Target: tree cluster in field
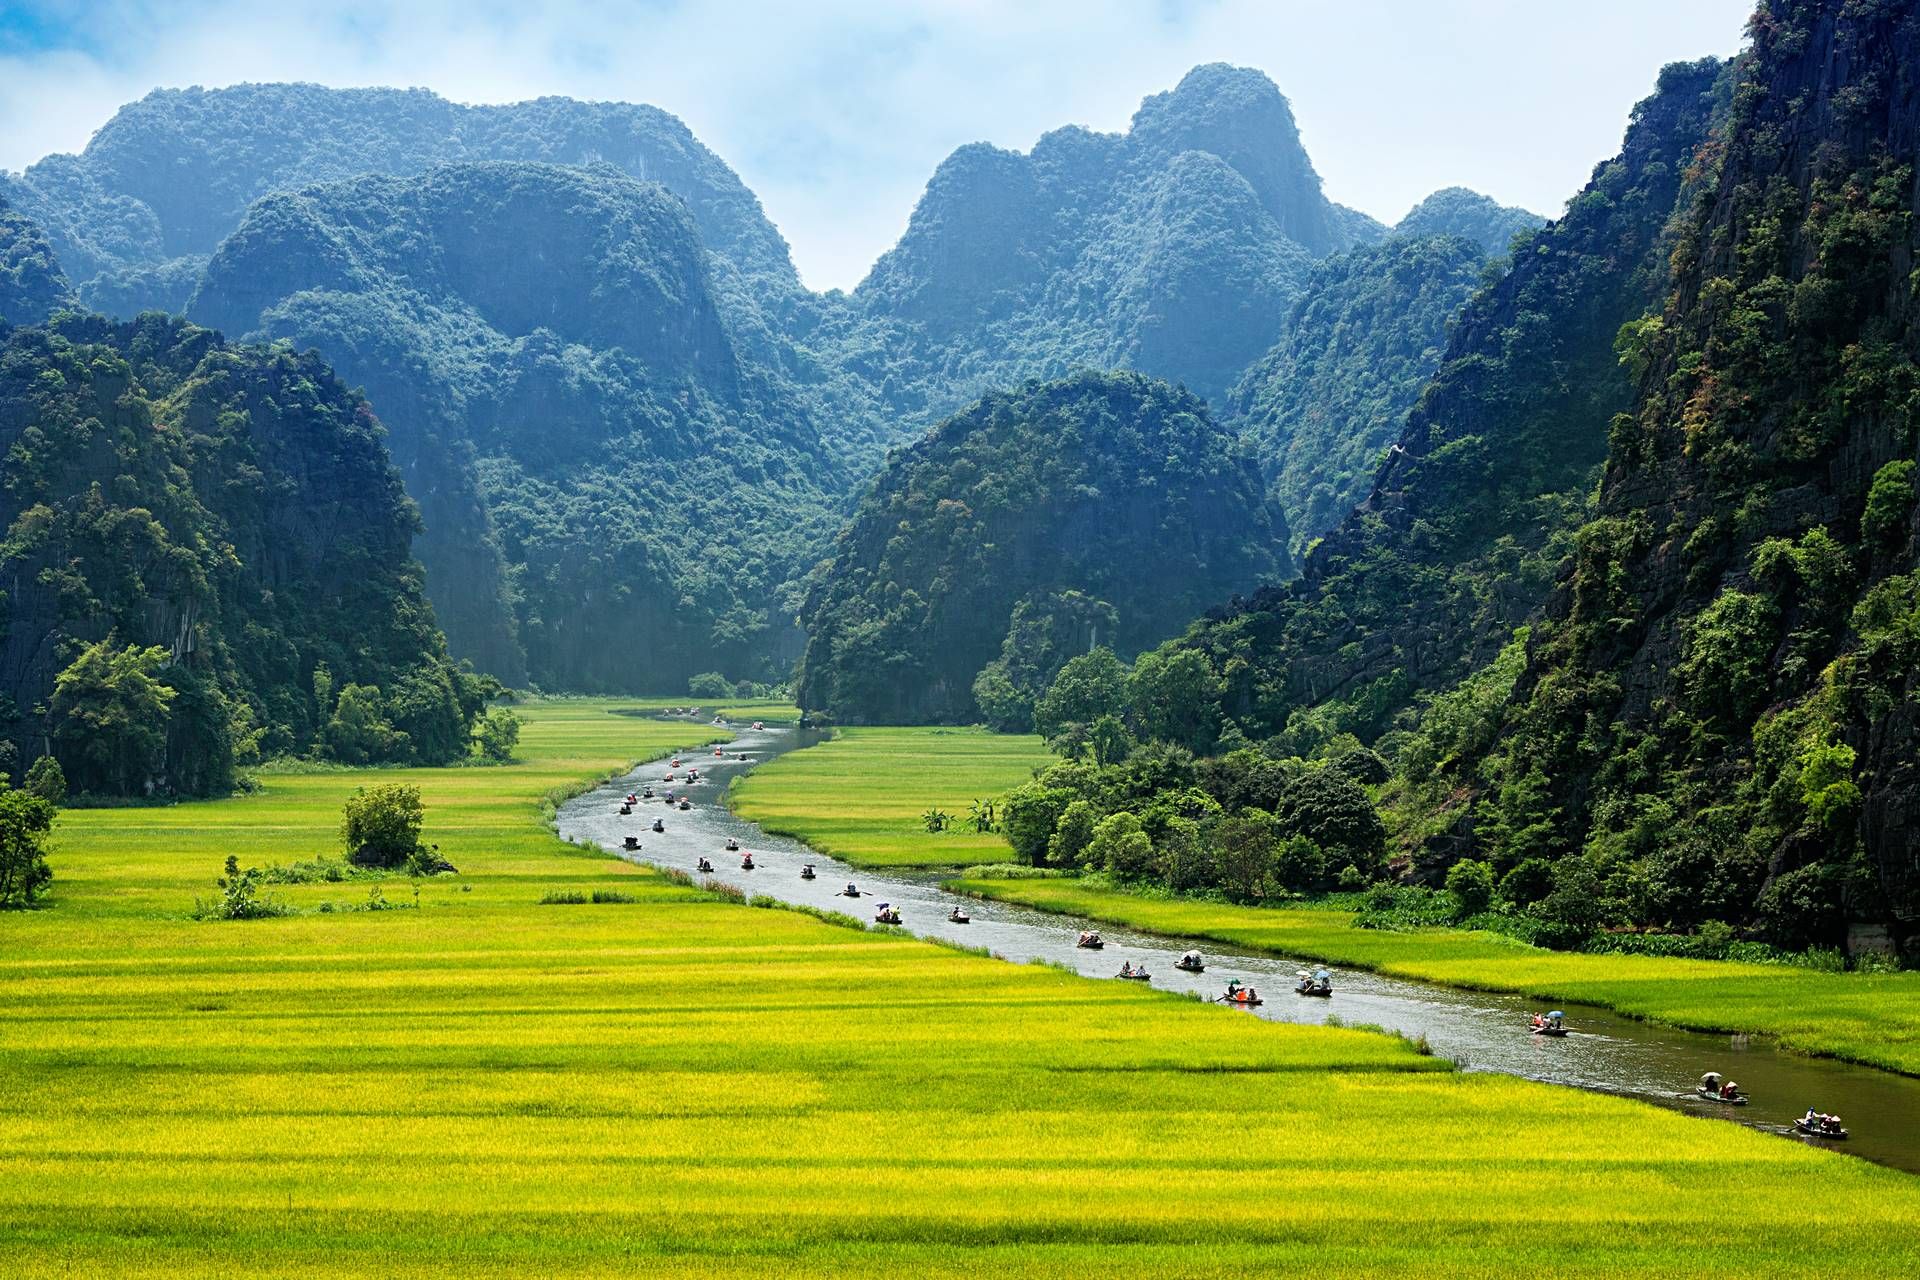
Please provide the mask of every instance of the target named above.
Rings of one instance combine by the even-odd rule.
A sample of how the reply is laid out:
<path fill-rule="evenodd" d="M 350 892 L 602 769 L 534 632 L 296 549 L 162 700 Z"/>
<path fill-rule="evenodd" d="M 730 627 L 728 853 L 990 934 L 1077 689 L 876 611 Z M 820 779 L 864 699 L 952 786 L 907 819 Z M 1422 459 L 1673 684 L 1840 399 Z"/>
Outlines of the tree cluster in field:
<path fill-rule="evenodd" d="M 0 700 L 0 748 L 11 771 L 50 751 L 76 792 L 105 796 L 206 795 L 230 789 L 237 770 L 271 755 L 311 752 L 348 762 L 446 763 L 468 754 L 470 729 L 499 685 L 450 661 L 408 548 L 419 519 L 388 460 L 371 410 L 311 356 L 228 346 L 206 330 L 154 315 L 126 325 L 73 315 L 0 334 L 0 419 L 10 424 L 0 550 L 12 587 L 3 603 L 10 656 Z"/>

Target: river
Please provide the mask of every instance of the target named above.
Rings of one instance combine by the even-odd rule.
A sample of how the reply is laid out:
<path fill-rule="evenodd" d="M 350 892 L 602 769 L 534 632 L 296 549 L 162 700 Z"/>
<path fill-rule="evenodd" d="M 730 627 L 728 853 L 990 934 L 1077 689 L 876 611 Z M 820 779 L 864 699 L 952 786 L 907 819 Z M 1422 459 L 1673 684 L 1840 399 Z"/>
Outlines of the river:
<path fill-rule="evenodd" d="M 1705 1034 L 1625 1018 L 1601 1008 L 1562 1004 L 1571 1033 L 1560 1040 L 1528 1034 L 1527 1018 L 1544 1005 L 1518 997 L 1454 989 L 1346 969 L 1335 971 L 1335 995 L 1329 1000 L 1298 997 L 1290 988 L 1303 960 L 1258 954 L 1219 944 L 1139 933 L 1107 924 L 948 895 L 932 873 L 859 870 L 737 818 L 725 806 L 727 784 L 759 762 L 819 740 L 802 730 L 740 730 L 720 758 L 709 747 L 680 757 L 702 774 L 695 785 L 664 783 L 668 760 L 653 761 L 560 807 L 556 826 L 564 839 L 595 844 L 643 863 L 694 873 L 701 856 L 713 862 L 712 879 L 752 893 L 871 919 L 880 901 L 897 906 L 907 932 L 983 947 L 1014 963 L 1045 959 L 1098 979 L 1114 979 L 1123 962 L 1148 968 L 1153 986 L 1215 996 L 1231 978 L 1259 989 L 1265 1001 L 1252 1015 L 1285 1022 L 1371 1024 L 1419 1038 L 1466 1070 L 1494 1071 L 1632 1098 L 1740 1123 L 1920 1174 L 1920 1080 L 1841 1062 L 1782 1052 L 1764 1038 Z M 1844 1117 L 1851 1139 L 1831 1142 L 1796 1135 L 1791 1122 L 1809 1106 Z M 1691 1086 L 1709 1069 L 1736 1079 L 1753 1102 L 1738 1108 L 1698 1099 Z M 669 809 L 662 798 L 641 802 L 630 817 L 617 814 L 621 798 L 647 786 L 688 796 L 691 810 Z M 1175 958 L 1190 947 L 1204 952 L 1206 972 L 1196 975 L 1174 969 Z M 1098 929 L 1107 946 L 1094 952 L 1075 945 L 1081 929 Z M 741 856 L 723 848 L 730 837 L 754 856 L 756 870 L 741 870 Z M 962 903 L 973 920 L 964 926 L 945 919 L 953 904 Z M 863 891 L 858 901 L 838 896 L 850 880 Z M 811 863 L 819 878 L 802 881 L 799 868 Z M 630 834 L 642 844 L 638 853 L 621 849 Z M 663 820 L 664 834 L 650 831 L 654 818 Z"/>

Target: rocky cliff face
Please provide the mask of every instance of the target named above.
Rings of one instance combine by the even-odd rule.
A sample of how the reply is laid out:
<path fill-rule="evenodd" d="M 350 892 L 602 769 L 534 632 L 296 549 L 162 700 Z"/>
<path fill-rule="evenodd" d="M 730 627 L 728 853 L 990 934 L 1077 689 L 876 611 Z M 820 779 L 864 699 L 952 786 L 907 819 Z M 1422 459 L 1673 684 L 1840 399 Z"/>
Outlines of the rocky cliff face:
<path fill-rule="evenodd" d="M 676 118 L 651 106 L 552 98 L 501 106 L 457 105 L 424 90 L 333 89 L 311 84 L 252 84 L 220 89 L 158 90 L 117 113 L 78 156 L 52 155 L 14 178 L 0 179 L 0 192 L 43 225 L 74 279 L 211 255 L 261 195 L 371 174 L 412 175 L 438 165 L 470 161 L 522 161 L 574 165 L 608 164 L 633 177 L 662 184 L 685 200 L 704 242 L 742 275 L 776 291 L 798 287 L 784 243 L 739 178 Z"/>
<path fill-rule="evenodd" d="M 1596 168 L 1593 180 L 1562 216 L 1523 247 L 1508 274 L 1475 297 L 1453 322 L 1440 370 L 1424 389 L 1361 505 L 1325 536 L 1297 583 L 1236 603 L 1190 637 L 1231 677 L 1225 710 L 1256 738 L 1292 728 L 1307 738 L 1343 730 L 1376 736 L 1418 691 L 1446 686 L 1489 659 L 1544 597 L 1606 446 L 1609 419 L 1631 400 L 1631 384 L 1612 347 L 1619 327 L 1662 296 L 1669 243 L 1662 237 L 1712 118 L 1721 68 L 1712 61 L 1666 68 L 1655 94 L 1637 107 L 1620 157 Z"/>
<path fill-rule="evenodd" d="M 1287 102 L 1264 74 L 1214 64 L 1194 69 L 1175 90 L 1146 99 L 1125 136 L 1068 128 L 1049 133 L 1026 156 L 979 144 L 958 150 L 934 175 L 899 245 L 881 258 L 854 296 L 856 314 L 838 357 L 857 367 L 874 347 L 890 352 L 886 401 L 908 420 L 924 422 L 986 389 L 1031 376 L 1057 377 L 1076 365 L 1135 368 L 1218 399 L 1246 364 L 1271 346 L 1314 258 L 1381 235 L 1379 224 L 1329 202 L 1302 146 Z"/>
<path fill-rule="evenodd" d="M 1920 229 L 1920 10 L 1914 4 L 1769 0 L 1756 13 L 1729 120 L 1701 197 L 1675 249 L 1673 287 L 1659 316 L 1629 330 L 1622 347 L 1642 371 L 1637 406 L 1616 420 L 1596 512 L 1578 535 L 1572 573 L 1536 636 L 1506 741 L 1487 771 L 1497 785 L 1474 809 L 1481 842 L 1506 848 L 1520 829 L 1556 852 L 1583 851 L 1604 870 L 1673 854 L 1634 848 L 1635 825 L 1653 808 L 1666 814 L 1669 847 L 1709 849 L 1719 898 L 1754 905 L 1765 927 L 1806 932 L 1783 941 L 1836 943 L 1842 919 L 1891 919 L 1911 933 L 1920 919 L 1920 772 L 1915 771 L 1916 537 L 1912 482 L 1920 405 L 1920 316 L 1912 286 Z"/>
<path fill-rule="evenodd" d="M 802 615 L 809 634 L 799 691 L 803 704 L 846 720 L 873 722 L 969 721 L 977 717 L 972 682 L 999 654 L 1019 604 L 1071 596 L 1111 606 L 1093 611 L 1115 619 L 1099 639 L 1127 656 L 1179 629 L 1209 597 L 1275 578 L 1284 566 L 1284 529 L 1264 499 L 1256 470 L 1192 395 L 1135 374 L 1086 375 L 990 396 L 891 458 L 809 594 Z"/>

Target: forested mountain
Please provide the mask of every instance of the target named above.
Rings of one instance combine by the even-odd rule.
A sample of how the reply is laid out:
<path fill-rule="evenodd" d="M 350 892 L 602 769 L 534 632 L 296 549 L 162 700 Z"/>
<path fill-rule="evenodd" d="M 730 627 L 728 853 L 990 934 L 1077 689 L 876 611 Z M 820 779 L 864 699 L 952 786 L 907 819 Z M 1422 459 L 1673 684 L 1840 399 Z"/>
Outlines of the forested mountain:
<path fill-rule="evenodd" d="M 853 367 L 878 367 L 888 406 L 915 421 L 928 421 L 986 390 L 1031 376 L 1057 377 L 1078 365 L 1134 368 L 1216 399 L 1274 340 L 1315 259 L 1382 235 L 1380 224 L 1326 200 L 1284 96 L 1258 71 L 1215 64 L 1196 68 L 1173 91 L 1147 98 L 1124 136 L 1068 127 L 1046 134 L 1027 155 L 978 144 L 960 149 L 934 175 L 900 243 L 880 260 L 857 291 L 838 357 Z"/>
<path fill-rule="evenodd" d="M 95 306 L 111 294 L 124 306 L 182 309 L 202 263 L 241 222 L 251 202 L 263 195 L 372 173 L 406 175 L 458 161 L 532 161 L 572 165 L 605 164 L 669 188 L 686 201 L 705 244 L 756 288 L 771 292 L 798 288 L 786 246 L 739 178 L 676 118 L 652 106 L 552 98 L 500 106 L 454 104 L 425 90 L 333 89 L 311 84 L 248 84 L 220 89 L 158 90 L 118 111 L 79 155 L 51 155 L 19 175 L 0 176 L 0 193 L 45 229 L 67 271 Z"/>
<path fill-rule="evenodd" d="M 1392 235 L 1404 237 L 1453 236 L 1473 242 L 1486 256 L 1497 257 L 1507 252 L 1515 236 L 1536 231 L 1547 220 L 1524 209 L 1501 205 L 1487 197 L 1463 187 L 1449 187 L 1434 192 L 1419 203 L 1392 229 Z"/>
<path fill-rule="evenodd" d="M 844 720 L 891 722 L 974 719 L 976 676 L 1005 652 L 1016 677 L 1002 700 L 1030 701 L 1063 661 L 1095 640 L 1129 654 L 1178 629 L 1205 601 L 1276 578 L 1284 565 L 1284 528 L 1264 498 L 1255 468 L 1193 395 L 1138 374 L 1089 372 L 986 397 L 889 460 L 806 600 L 803 617 L 809 636 L 798 689 L 802 704 Z M 997 717 L 1018 721 L 1020 713 L 999 707 Z"/>
<path fill-rule="evenodd" d="M 1722 67 L 1711 60 L 1666 68 L 1654 95 L 1636 107 L 1620 157 L 1601 165 L 1561 218 L 1524 245 L 1508 274 L 1474 297 L 1453 323 L 1442 366 L 1421 395 L 1362 504 L 1327 535 L 1295 584 L 1258 593 L 1196 627 L 1184 643 L 1200 650 L 1226 678 L 1220 711 L 1254 739 L 1285 733 L 1300 747 L 1346 730 L 1372 739 L 1421 691 L 1448 686 L 1491 658 L 1543 598 L 1570 543 L 1607 444 L 1608 422 L 1631 401 L 1631 383 L 1614 350 L 1615 333 L 1663 295 L 1670 244 L 1663 235 L 1716 109 Z"/>
<path fill-rule="evenodd" d="M 73 305 L 69 285 L 41 229 L 0 199 L 0 323 L 31 324 L 45 320 L 56 310 Z"/>
<path fill-rule="evenodd" d="M 808 563 L 829 532 L 829 498 L 847 486 L 814 425 L 813 412 L 780 377 L 741 359 L 721 314 L 707 255 L 685 202 L 607 166 L 449 165 L 406 178 L 370 176 L 262 198 L 214 256 L 189 307 L 196 321 L 320 349 L 380 404 L 398 462 L 426 515 L 420 554 L 454 648 L 511 680 L 523 670 L 547 688 L 623 689 L 638 679 L 673 688 L 696 670 L 756 671 L 779 651 L 776 588 Z"/>
<path fill-rule="evenodd" d="M 1445 776 L 1476 800 L 1454 833 L 1500 862 L 1584 854 L 1602 900 L 1632 918 L 1689 922 L 1732 917 L 1750 904 L 1782 942 L 1836 944 L 1848 919 L 1920 925 L 1920 533 L 1913 482 L 1920 437 L 1920 309 L 1913 287 L 1920 236 L 1920 6 L 1768 0 L 1756 15 L 1727 130 L 1674 251 L 1675 276 L 1663 310 L 1626 331 L 1621 344 L 1639 376 L 1638 404 L 1616 419 L 1596 508 L 1573 540 L 1572 570 L 1532 638 L 1499 741 L 1449 761 Z"/>
<path fill-rule="evenodd" d="M 388 459 L 371 409 L 313 357 L 227 346 L 212 332 L 157 315 L 126 324 L 71 314 L 44 326 L 0 330 L 0 441 L 4 441 L 4 648 L 0 650 L 0 732 L 13 769 L 51 749 L 76 790 L 112 794 L 215 793 L 230 785 L 236 763 L 309 746 L 330 731 L 343 758 L 443 762 L 466 753 L 469 723 L 491 687 L 452 666 L 408 548 L 418 517 Z"/>

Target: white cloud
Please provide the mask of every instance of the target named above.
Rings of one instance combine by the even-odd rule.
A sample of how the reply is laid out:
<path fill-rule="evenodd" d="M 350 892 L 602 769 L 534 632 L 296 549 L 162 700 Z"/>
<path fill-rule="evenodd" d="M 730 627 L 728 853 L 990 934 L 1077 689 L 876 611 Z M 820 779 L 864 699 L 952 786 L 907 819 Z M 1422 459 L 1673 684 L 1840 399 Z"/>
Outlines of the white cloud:
<path fill-rule="evenodd" d="M 650 102 L 675 113 L 743 175 L 788 238 L 809 284 L 850 286 L 899 234 L 929 173 L 953 147 L 975 139 L 1025 149 L 1045 130 L 1068 122 L 1121 130 L 1142 96 L 1169 88 L 1195 62 L 1221 60 L 1263 68 L 1289 97 L 1330 196 L 1391 222 L 1431 189 L 1457 182 L 1550 214 L 1617 145 L 1629 105 L 1648 91 L 1662 62 L 1734 50 L 1750 0 L 1620 0 L 1608 6 L 1541 5 L 1531 0 L 1276 2 L 1272 0 L 1060 0 L 1039 4 L 997 0 L 855 0 L 519 4 L 441 0 L 394 6 L 342 0 L 323 6 L 262 6 L 246 0 L 115 0 L 80 8 L 88 47 L 0 57 L 0 166 L 18 168 L 51 151 L 77 150 L 118 105 L 157 87 L 301 78 L 334 85 L 421 85 L 461 101 L 508 101 L 543 94 Z"/>

